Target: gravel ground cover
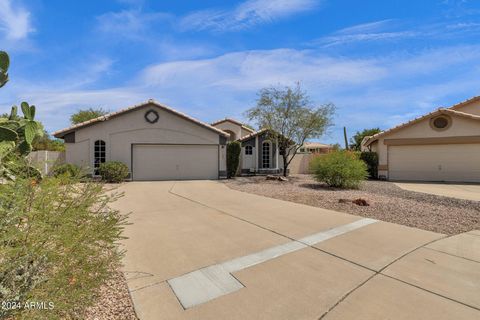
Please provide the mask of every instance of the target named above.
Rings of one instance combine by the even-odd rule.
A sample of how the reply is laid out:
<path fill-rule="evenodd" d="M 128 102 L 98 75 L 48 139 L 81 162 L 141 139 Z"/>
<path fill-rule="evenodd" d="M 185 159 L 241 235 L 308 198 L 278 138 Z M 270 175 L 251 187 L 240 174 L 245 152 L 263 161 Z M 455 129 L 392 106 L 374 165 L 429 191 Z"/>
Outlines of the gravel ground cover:
<path fill-rule="evenodd" d="M 118 270 L 114 272 L 112 279 L 105 284 L 100 290 L 98 299 L 95 305 L 89 308 L 86 313 L 85 318 L 87 320 L 137 320 L 133 305 L 123 273 Z"/>
<path fill-rule="evenodd" d="M 382 181 L 365 181 L 358 190 L 344 190 L 331 188 L 321 183 L 316 182 L 311 175 L 291 175 L 288 182 L 266 180 L 265 176 L 240 177 L 230 180 L 224 180 L 225 184 L 232 189 L 256 194 L 273 198 L 339 211 L 436 232 L 450 235 L 457 234 L 480 228 L 480 202 L 464 200 L 404 190 L 390 182 Z M 370 206 L 360 206 L 351 202 L 360 198 L 366 200 Z"/>

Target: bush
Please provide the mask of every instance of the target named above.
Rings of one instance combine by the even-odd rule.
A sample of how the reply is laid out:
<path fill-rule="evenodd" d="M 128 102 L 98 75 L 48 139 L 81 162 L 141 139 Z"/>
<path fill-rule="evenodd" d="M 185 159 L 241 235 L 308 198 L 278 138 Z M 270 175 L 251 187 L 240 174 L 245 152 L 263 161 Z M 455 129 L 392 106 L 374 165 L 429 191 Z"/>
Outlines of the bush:
<path fill-rule="evenodd" d="M 102 184 L 92 182 L 80 183 L 76 180 L 64 175 L 58 178 L 48 177 L 38 181 L 18 178 L 0 187 L 0 301 L 15 301 L 23 305 L 29 301 L 46 302 L 49 310 L 19 308 L 14 310 L 0 309 L 0 318 L 23 319 L 82 319 L 85 308 L 94 303 L 98 289 L 111 277 L 111 270 L 116 269 L 122 257 L 117 245 L 127 218 L 111 208 L 109 204 L 118 198 L 118 195 L 104 195 Z"/>
<path fill-rule="evenodd" d="M 65 175 L 69 177 L 79 177 L 82 175 L 82 171 L 80 167 L 74 164 L 66 163 L 64 164 L 58 165 L 54 167 L 51 174 L 55 177 L 59 177 L 60 176 Z"/>
<path fill-rule="evenodd" d="M 129 169 L 124 163 L 116 161 L 109 161 L 104 163 L 100 164 L 98 172 L 102 179 L 104 181 L 112 183 L 119 183 L 123 181 L 128 177 L 129 173 Z"/>
<path fill-rule="evenodd" d="M 236 141 L 234 141 L 227 144 L 227 178 L 230 178 L 235 176 L 237 172 L 238 169 L 241 150 L 241 146 L 240 142 Z"/>
<path fill-rule="evenodd" d="M 342 150 L 340 151 L 334 151 L 328 154 L 319 156 L 313 158 L 310 164 L 311 169 L 317 181 L 324 182 L 331 187 L 346 188 L 358 188 L 361 182 L 365 180 L 367 176 L 367 167 L 365 163 L 356 156 L 353 152 Z"/>
<path fill-rule="evenodd" d="M 360 155 L 360 159 L 364 161 L 365 162 L 367 166 L 367 170 L 370 178 L 375 179 L 379 178 L 378 177 L 378 162 L 379 162 L 378 158 L 378 154 L 375 152 L 362 152 Z"/>

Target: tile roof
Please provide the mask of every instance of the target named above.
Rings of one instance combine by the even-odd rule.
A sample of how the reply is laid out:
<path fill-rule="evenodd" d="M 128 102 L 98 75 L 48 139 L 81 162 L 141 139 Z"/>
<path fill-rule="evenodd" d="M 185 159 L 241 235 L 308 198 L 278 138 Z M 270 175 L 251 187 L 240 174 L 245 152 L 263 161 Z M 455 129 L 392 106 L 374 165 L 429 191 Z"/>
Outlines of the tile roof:
<path fill-rule="evenodd" d="M 210 124 L 213 126 L 217 125 L 224 122 L 230 122 L 240 126 L 244 129 L 248 131 L 253 133 L 255 131 L 250 128 L 246 126 L 242 123 L 234 119 L 230 118 L 224 118 L 226 119 L 219 120 L 212 123 Z"/>
<path fill-rule="evenodd" d="M 241 142 L 244 141 L 245 141 L 249 139 L 258 135 L 267 131 L 267 129 L 263 129 L 256 131 L 237 140 Z"/>
<path fill-rule="evenodd" d="M 71 126 L 54 132 L 51 134 L 57 138 L 61 138 L 68 133 L 72 132 L 81 128 L 92 125 L 96 123 L 106 121 L 112 118 L 123 114 L 143 107 L 149 105 L 154 105 L 158 107 L 181 117 L 185 119 L 195 123 L 208 129 L 216 132 L 221 135 L 228 137 L 230 135 L 223 131 L 208 124 L 191 117 L 168 106 L 164 104 L 158 102 L 153 99 L 149 99 L 149 100 L 120 110 L 77 124 Z"/>
<path fill-rule="evenodd" d="M 379 138 L 388 134 L 399 130 L 405 127 L 412 125 L 421 121 L 427 118 L 441 114 L 444 114 L 469 118 L 475 120 L 480 120 L 480 116 L 462 112 L 455 110 L 451 108 L 440 108 L 434 111 L 422 116 L 416 118 L 407 122 L 401 124 L 389 129 L 363 139 L 363 145 L 367 146 Z M 466 102 L 461 102 L 464 103 Z M 458 105 L 458 104 L 453 107 Z"/>

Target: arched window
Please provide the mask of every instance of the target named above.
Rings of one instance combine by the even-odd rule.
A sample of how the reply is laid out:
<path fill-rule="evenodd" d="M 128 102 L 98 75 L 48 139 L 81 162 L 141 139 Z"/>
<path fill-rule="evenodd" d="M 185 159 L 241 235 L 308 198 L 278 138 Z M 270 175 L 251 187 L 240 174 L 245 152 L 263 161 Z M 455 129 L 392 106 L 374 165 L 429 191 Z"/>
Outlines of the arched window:
<path fill-rule="evenodd" d="M 262 147 L 262 168 L 269 168 L 270 166 L 270 142 L 263 142 Z"/>
<path fill-rule="evenodd" d="M 245 155 L 251 155 L 253 154 L 253 150 L 252 146 L 248 145 L 245 147 Z"/>
<path fill-rule="evenodd" d="M 94 144 L 94 175 L 98 175 L 98 171 L 100 164 L 105 162 L 106 160 L 106 145 L 104 141 L 102 140 L 96 140 Z"/>

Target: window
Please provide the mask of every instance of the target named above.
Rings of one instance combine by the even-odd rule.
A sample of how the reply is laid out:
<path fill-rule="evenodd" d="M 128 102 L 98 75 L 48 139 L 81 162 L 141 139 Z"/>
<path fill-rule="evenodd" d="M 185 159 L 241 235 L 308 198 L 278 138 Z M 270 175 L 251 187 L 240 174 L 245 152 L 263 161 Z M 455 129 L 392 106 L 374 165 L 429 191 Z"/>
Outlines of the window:
<path fill-rule="evenodd" d="M 98 171 L 100 164 L 105 162 L 106 160 L 106 146 L 104 141 L 102 140 L 96 140 L 94 144 L 94 175 L 98 175 Z"/>
<path fill-rule="evenodd" d="M 253 154 L 253 150 L 252 146 L 247 145 L 245 148 L 245 155 L 251 155 Z"/>
<path fill-rule="evenodd" d="M 268 142 L 264 142 L 262 145 L 262 168 L 269 168 L 270 166 L 270 143 Z"/>
<path fill-rule="evenodd" d="M 439 116 L 432 119 L 431 119 L 430 123 L 433 129 L 440 130 L 446 130 L 450 126 L 451 122 L 450 118 L 446 116 Z"/>

